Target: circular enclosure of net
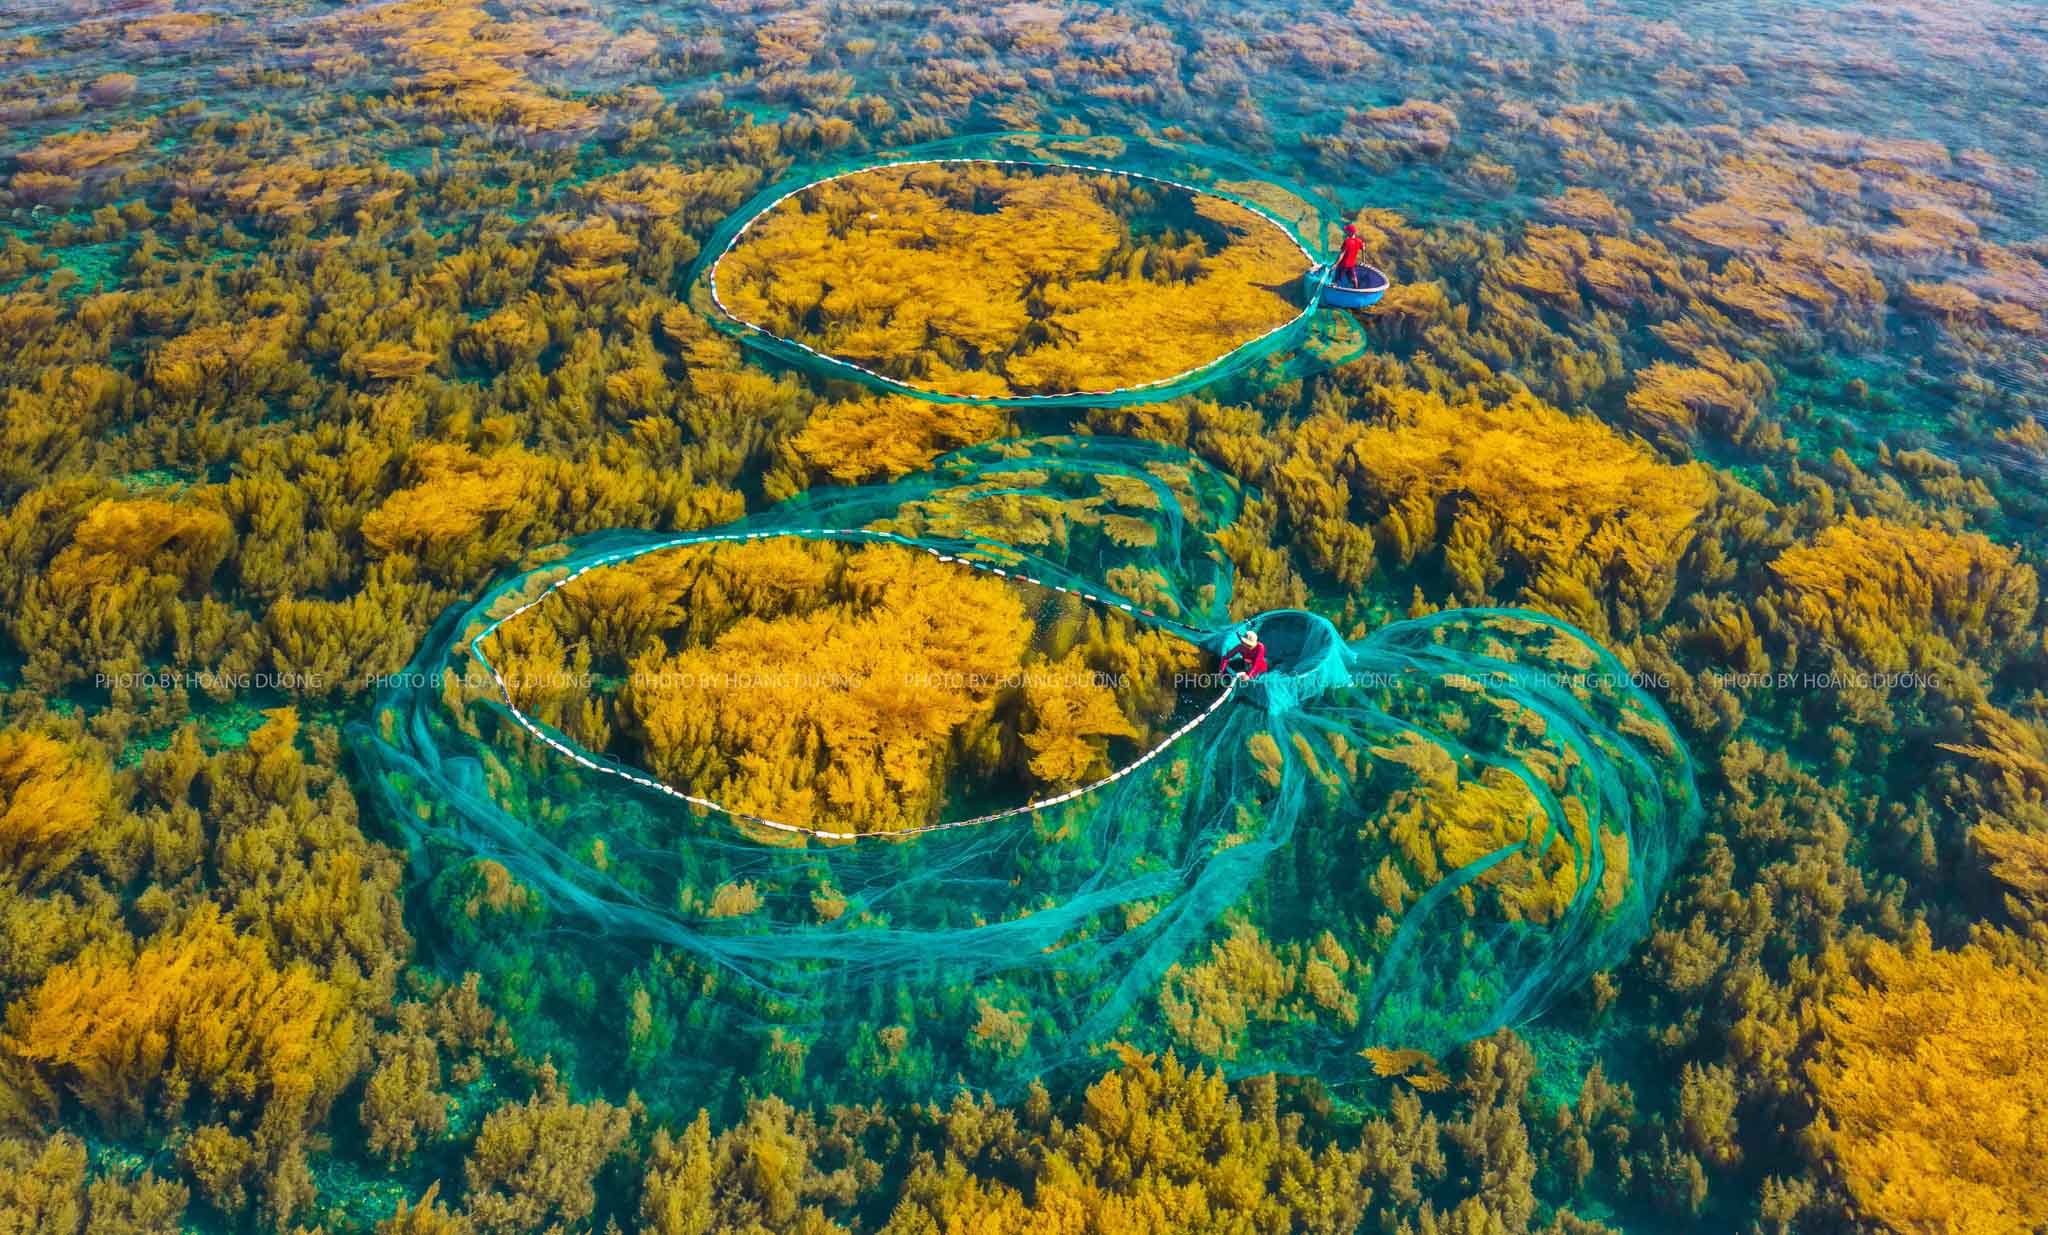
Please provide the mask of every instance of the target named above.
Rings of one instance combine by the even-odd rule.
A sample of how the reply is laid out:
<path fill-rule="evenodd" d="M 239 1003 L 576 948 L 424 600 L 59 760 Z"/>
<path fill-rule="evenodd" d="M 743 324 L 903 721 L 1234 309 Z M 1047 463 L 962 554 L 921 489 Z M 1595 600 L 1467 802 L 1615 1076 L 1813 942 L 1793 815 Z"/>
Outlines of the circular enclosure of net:
<path fill-rule="evenodd" d="M 801 525 L 783 530 L 692 533 L 597 555 L 564 572 L 545 573 L 536 592 L 469 638 L 469 650 L 519 729 L 574 765 L 771 834 L 835 842 L 901 840 L 1050 810 L 1137 772 L 1229 702 L 1232 678 L 1199 672 L 1204 656 L 1177 624 L 1135 602 L 876 530 Z M 605 638 L 600 614 L 614 614 L 639 583 L 642 597 L 666 589 L 668 609 L 745 586 L 744 573 L 793 570 L 773 602 L 785 622 L 804 619 L 801 650 L 753 618 L 728 624 L 724 639 L 668 655 L 614 656 L 613 671 L 630 673 L 635 729 L 708 748 L 749 747 L 731 761 L 726 750 L 664 750 L 662 763 L 701 774 L 708 753 L 727 771 L 721 793 L 590 748 L 590 732 L 563 736 L 564 725 L 611 734 L 612 718 L 580 725 L 558 696 L 569 666 L 559 657 L 537 658 L 537 643 Z M 887 778 L 860 779 L 860 820 L 815 819 L 807 781 L 857 786 L 845 769 L 814 757 L 792 764 L 789 784 L 766 784 L 747 768 L 799 746 L 813 752 L 831 746 L 830 720 L 852 709 L 909 711 L 938 719 L 942 731 L 885 743 L 866 730 L 828 758 L 842 764 L 932 764 L 968 745 L 945 732 L 978 721 L 1002 729 L 993 712 L 1008 699 L 1015 730 L 978 741 L 1025 754 L 1017 802 L 919 822 L 874 810 L 899 796 Z M 1126 649 L 1145 646 L 1141 626 L 1166 635 L 1175 651 L 1151 652 L 1149 680 L 1134 684 L 1086 655 L 1085 638 Z M 882 582 L 910 595 L 911 605 L 870 604 L 866 625 L 830 596 L 850 572 L 867 595 Z M 1037 593 L 1036 624 L 1051 628 L 1068 655 L 1026 663 L 1033 616 L 1012 589 Z M 950 591 L 942 572 L 908 568 L 894 555 L 919 554 L 1002 583 Z M 650 558 L 729 548 L 729 561 L 682 569 Z M 771 732 L 753 742 L 714 720 L 722 709 Z M 982 790 L 1001 771 L 999 757 L 962 770 Z M 953 624 L 918 641 L 904 627 L 948 619 Z M 935 812 L 962 795 L 941 783 L 929 804 Z M 649 562 L 634 584 L 611 577 Z M 804 547 L 792 555 L 773 552 L 784 540 Z M 896 676 L 866 691 L 874 671 Z M 851 561 L 830 551 L 864 546 Z M 1075 624 L 1075 608 L 1101 608 Z M 1119 689 L 1129 687 L 1131 707 L 1120 707 Z M 832 707 L 808 707 L 828 695 Z M 784 802 L 802 813 L 784 818 Z M 787 596 L 800 587 L 810 602 Z"/>
<path fill-rule="evenodd" d="M 508 619 L 576 586 L 664 560 L 676 536 L 612 531 L 556 548 L 441 622 L 354 736 L 370 789 L 409 837 L 423 940 L 452 968 L 481 972 L 530 1048 L 659 1103 L 736 1102 L 765 1086 L 795 1101 L 935 1100 L 964 1085 L 1006 1096 L 1116 1044 L 1194 1056 L 1234 1074 L 1280 1070 L 1344 1084 L 1525 1019 L 1627 955 L 1700 816 L 1689 759 L 1665 715 L 1614 657 L 1564 621 L 1523 610 L 1448 610 L 1346 639 L 1318 614 L 1286 610 L 1257 617 L 1274 669 L 1236 690 L 1199 682 L 1246 624 L 1231 617 L 1232 567 L 1217 540 L 1236 519 L 1240 496 L 1226 479 L 1184 451 L 1112 438 L 995 443 L 941 458 L 928 472 L 888 484 L 815 490 L 705 534 L 767 553 L 821 540 L 958 573 L 967 583 L 1080 591 L 1090 612 L 1147 613 L 1141 636 L 1197 647 L 1198 722 L 1157 711 L 1145 758 L 1112 778 L 1063 767 L 1087 788 L 974 827 L 917 829 L 874 844 L 776 829 L 677 799 L 674 782 L 603 754 L 587 697 L 509 708 L 497 679 L 515 665 L 560 663 L 540 625 L 513 639 Z M 635 609 L 608 593 L 588 606 L 615 627 Z M 1109 638 L 1095 646 L 1104 666 L 1131 655 Z"/>
<path fill-rule="evenodd" d="M 1348 316 L 1316 312 L 1337 208 L 1218 152 L 1148 140 L 1010 133 L 927 144 L 797 173 L 760 192 L 713 233 L 694 272 L 695 300 L 708 318 L 765 354 L 805 371 L 931 401 L 1011 406 L 1107 406 L 1172 398 L 1242 373 L 1277 381 L 1356 356 L 1365 342 Z"/>

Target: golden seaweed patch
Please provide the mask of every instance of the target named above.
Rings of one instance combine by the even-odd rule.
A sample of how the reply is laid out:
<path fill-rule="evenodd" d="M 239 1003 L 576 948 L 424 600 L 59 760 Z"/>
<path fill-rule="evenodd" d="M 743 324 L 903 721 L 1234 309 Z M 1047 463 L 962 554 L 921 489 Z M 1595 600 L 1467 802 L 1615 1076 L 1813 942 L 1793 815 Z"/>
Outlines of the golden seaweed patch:
<path fill-rule="evenodd" d="M 1107 608 L 892 545 L 856 545 L 785 537 L 750 543 L 682 546 L 589 572 L 494 631 L 485 648 L 520 710 L 677 788 L 736 810 L 800 826 L 864 832 L 898 831 L 961 816 L 961 794 L 972 785 L 1038 796 L 1098 779 L 1167 732 L 1180 697 L 1172 682 L 1201 659 L 1194 646 Z"/>
<path fill-rule="evenodd" d="M 728 312 L 761 329 L 927 392 L 981 397 L 1103 391 L 1157 384 L 1201 367 L 1295 319 L 1307 257 L 1280 226 L 1224 198 L 1122 176 L 965 163 L 875 168 L 808 187 L 765 211 L 716 264 L 717 289 Z"/>

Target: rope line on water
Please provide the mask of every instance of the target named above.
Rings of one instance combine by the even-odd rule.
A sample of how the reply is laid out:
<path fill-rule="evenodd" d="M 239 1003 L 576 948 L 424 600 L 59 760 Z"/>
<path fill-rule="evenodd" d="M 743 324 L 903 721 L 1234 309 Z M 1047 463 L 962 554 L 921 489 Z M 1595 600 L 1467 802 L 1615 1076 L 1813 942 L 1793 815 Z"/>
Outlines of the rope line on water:
<path fill-rule="evenodd" d="M 490 623 L 469 641 L 470 652 L 491 674 L 506 712 L 528 733 L 559 754 L 589 770 L 613 776 L 693 806 L 718 812 L 734 820 L 781 832 L 828 840 L 897 839 L 982 825 L 1064 804 L 1139 770 L 1217 712 L 1234 695 L 1243 675 L 1233 675 L 1223 692 L 1201 712 L 1130 763 L 1100 779 L 1047 798 L 961 820 L 876 832 L 848 832 L 817 828 L 761 817 L 681 790 L 627 767 L 604 763 L 553 736 L 514 703 L 509 684 L 481 648 L 481 643 L 502 627 L 594 569 L 618 565 L 653 552 L 710 542 L 759 540 L 787 536 L 847 541 L 862 540 L 899 544 L 977 570 L 1111 606 L 1163 626 L 1179 624 L 1131 602 L 1048 581 L 1014 570 L 1007 570 L 888 533 L 802 528 L 782 530 L 690 535 L 598 558 L 557 580 L 529 600 Z"/>

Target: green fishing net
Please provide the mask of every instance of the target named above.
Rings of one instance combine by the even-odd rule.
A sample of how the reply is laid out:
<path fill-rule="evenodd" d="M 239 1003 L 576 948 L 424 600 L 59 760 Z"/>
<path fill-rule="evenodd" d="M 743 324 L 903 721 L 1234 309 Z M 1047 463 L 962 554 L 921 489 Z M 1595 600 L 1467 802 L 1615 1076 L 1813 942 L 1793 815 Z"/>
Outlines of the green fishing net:
<path fill-rule="evenodd" d="M 547 1050 L 594 1081 L 691 1108 L 768 1090 L 811 1101 L 930 1100 L 961 1086 L 1006 1095 L 1119 1044 L 1199 1058 L 1238 1074 L 1274 1070 L 1352 1082 L 1375 1070 L 1371 1047 L 1434 1053 L 1533 1015 L 1629 950 L 1699 816 L 1690 764 L 1665 715 L 1614 657 L 1558 619 L 1516 610 L 1454 610 L 1388 625 L 1352 640 L 1307 611 L 1255 615 L 1272 670 L 1254 681 L 1217 673 L 1217 656 L 1246 624 L 1231 617 L 1232 569 L 1216 538 L 1235 520 L 1241 496 L 1229 481 L 1184 451 L 1118 439 L 1082 437 L 991 444 L 942 457 L 928 472 L 888 484 L 812 491 L 728 525 L 685 534 L 606 532 L 550 550 L 439 625 L 353 736 L 370 782 L 409 839 L 425 947 L 453 971 L 479 970 L 533 1051 Z M 1015 593 L 1038 643 L 1121 624 L 1184 653 L 1137 723 L 1103 746 L 1108 762 L 1060 789 L 989 782 L 964 748 L 914 830 L 845 833 L 822 808 L 797 821 L 726 808 L 681 776 L 659 777 L 569 720 L 551 725 L 503 682 L 527 624 L 582 603 L 581 630 L 626 620 L 592 600 L 605 577 L 687 554 L 788 540 L 917 556 Z M 679 582 L 660 595 L 671 626 L 688 625 L 691 592 Z M 619 671 L 601 658 L 587 667 L 599 689 Z"/>
<path fill-rule="evenodd" d="M 769 360 L 822 378 L 850 380 L 871 388 L 937 402 L 1049 408 L 1108 407 L 1167 399 L 1226 383 L 1210 397 L 1228 397 L 1233 384 L 1250 391 L 1339 365 L 1366 351 L 1366 335 L 1350 314 L 1320 310 L 1317 304 L 1344 216 L 1340 206 L 1328 197 L 1289 183 L 1227 151 L 1152 138 L 1014 132 L 969 136 L 876 151 L 856 158 L 805 166 L 761 190 L 712 233 L 690 275 L 690 304 L 704 317 Z M 749 233 L 783 204 L 860 174 L 886 168 L 970 168 L 978 166 L 1122 178 L 1141 188 L 1178 190 L 1235 203 L 1285 235 L 1304 260 L 1307 276 L 1283 291 L 1296 310 L 1291 317 L 1221 354 L 1171 375 L 1119 385 L 1109 378 L 1083 389 L 1010 394 L 977 394 L 916 385 L 765 328 L 736 308 L 720 277 L 727 258 Z"/>

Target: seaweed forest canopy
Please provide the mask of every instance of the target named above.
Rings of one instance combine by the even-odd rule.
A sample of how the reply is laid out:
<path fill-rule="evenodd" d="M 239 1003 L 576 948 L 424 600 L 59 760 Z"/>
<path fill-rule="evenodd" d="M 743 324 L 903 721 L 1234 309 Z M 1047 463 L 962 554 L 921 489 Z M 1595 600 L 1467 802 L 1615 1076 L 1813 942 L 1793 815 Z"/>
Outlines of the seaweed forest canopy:
<path fill-rule="evenodd" d="M 1080 139 L 1026 131 L 937 140 L 889 151 L 877 158 L 793 175 L 760 191 L 715 231 L 695 269 L 693 302 L 719 328 L 792 367 L 920 399 L 986 407 L 1077 407 L 1163 400 L 1248 371 L 1252 389 L 1356 357 L 1365 344 L 1350 317 L 1315 312 L 1320 289 L 1331 278 L 1322 248 L 1338 228 L 1329 199 L 1270 179 L 1226 152 L 1156 139 Z"/>
<path fill-rule="evenodd" d="M 1301 314 L 1299 286 L 1311 262 L 1283 228 L 1237 202 L 1167 184 L 1064 169 L 967 162 L 881 166 L 805 188 L 752 220 L 713 269 L 723 307 L 750 325 L 933 393 L 978 396 L 1098 392 L 1156 385 L 1189 373 L 1292 323 Z"/>
<path fill-rule="evenodd" d="M 683 800 L 710 801 L 764 826 L 845 837 L 960 825 L 964 800 L 999 811 L 1086 789 L 1157 748 L 1220 694 L 1197 646 L 1173 634 L 1140 628 L 1128 610 L 1010 570 L 979 572 L 953 556 L 848 533 L 848 541 L 720 533 L 605 562 L 564 578 L 471 641 L 507 708 L 658 777 Z M 1131 515 L 1120 518 L 1125 537 L 1149 531 Z M 1004 807 L 992 795 L 1002 787 L 1021 797 Z"/>
<path fill-rule="evenodd" d="M 448 617 L 357 736 L 379 792 L 440 887 L 442 942 L 487 975 L 501 973 L 548 933 L 587 929 L 586 970 L 645 992 L 664 1023 L 691 1026 L 692 1050 L 648 1050 L 633 1067 L 639 1093 L 709 1095 L 776 1043 L 804 1042 L 805 1068 L 786 1077 L 790 1094 L 837 1102 L 934 1098 L 965 1074 L 1005 1096 L 1117 1044 L 1175 1050 L 1224 1067 L 1355 1078 L 1403 1049 L 1431 1058 L 1544 1007 L 1625 952 L 1699 820 L 1690 761 L 1661 712 L 1610 654 L 1558 619 L 1507 609 L 1448 610 L 1346 642 L 1324 617 L 1292 609 L 1257 615 L 1275 667 L 1250 683 L 1201 672 L 1241 625 L 1227 617 L 1236 571 L 1221 549 L 1240 506 L 1226 479 L 1184 452 L 1103 436 L 961 451 L 891 485 L 817 490 L 732 524 L 678 537 L 613 532 L 567 546 Z M 1046 611 L 1056 629 L 1099 611 L 1065 663 L 1170 708 L 1180 680 L 1226 696 L 1113 772 L 1105 739 L 1137 733 L 1114 688 L 994 687 L 1041 642 L 1019 603 L 1023 589 L 1068 598 Z M 822 671 L 849 634 L 875 654 L 854 688 L 731 685 L 740 700 L 673 704 L 673 677 L 714 671 L 709 661 L 666 653 L 661 631 L 684 622 L 752 672 L 742 641 L 789 641 L 783 668 Z M 947 769 L 986 760 L 985 785 L 1008 747 L 1038 781 L 1096 777 L 1029 810 L 931 824 Z M 919 666 L 845 610 L 829 631 L 814 615 L 863 591 L 886 600 L 887 620 L 936 638 Z M 599 673 L 633 655 L 616 710 L 588 694 L 528 689 L 561 676 L 565 633 Z M 523 891 L 511 906 L 479 908 L 466 890 L 500 876 Z M 659 780 L 608 763 L 615 723 Z M 1231 976 L 1247 952 L 1267 975 L 1256 997 Z M 974 708 L 963 715 L 908 712 L 937 729 L 904 732 L 905 706 Z M 933 694 L 924 671 L 961 672 L 966 684 Z M 878 1060 L 866 1037 L 883 1017 L 895 1044 Z M 679 779 L 715 796 L 684 806 L 668 788 Z"/>
<path fill-rule="evenodd" d="M 17 0 L 0 6 L 0 1230 L 70 1235 L 1239 1235 L 2036 1234 L 2048 1221 L 2048 314 L 2048 130 L 2039 96 L 2048 20 L 2040 4 L 1431 4 L 1058 0 L 982 5 L 704 0 Z M 1346 248 L 1392 277 L 1374 304 L 1339 310 L 1327 261 Z M 1269 671 L 1251 681 L 1216 671 L 1253 628 Z"/>

